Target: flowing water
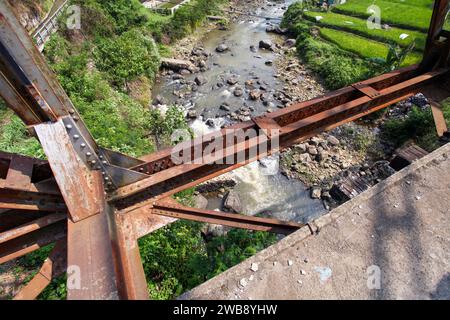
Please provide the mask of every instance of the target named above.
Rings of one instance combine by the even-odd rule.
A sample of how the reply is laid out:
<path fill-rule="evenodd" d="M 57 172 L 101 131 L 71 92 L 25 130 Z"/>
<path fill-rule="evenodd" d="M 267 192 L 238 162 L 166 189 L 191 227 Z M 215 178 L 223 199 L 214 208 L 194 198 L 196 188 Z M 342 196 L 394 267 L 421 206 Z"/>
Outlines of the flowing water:
<path fill-rule="evenodd" d="M 207 70 L 200 74 L 208 80 L 206 84 L 199 86 L 197 91 L 182 98 L 175 96 L 172 92 L 183 89 L 183 84 L 169 76 L 159 77 L 153 92 L 154 96 L 160 95 L 170 104 L 180 105 L 187 109 L 195 109 L 201 117 L 191 122 L 191 126 L 196 135 L 204 134 L 218 129 L 229 120 L 224 117 L 226 112 L 219 109 L 220 105 L 226 102 L 232 111 L 238 111 L 242 106 L 253 107 L 251 116 L 256 116 L 268 111 L 268 107 L 261 102 L 246 100 L 242 97 L 235 97 L 233 93 L 235 86 L 226 85 L 217 87 L 217 83 L 222 83 L 232 75 L 238 76 L 239 84 L 242 88 L 245 81 L 253 80 L 266 88 L 270 94 L 286 85 L 276 75 L 275 67 L 265 62 L 277 60 L 277 54 L 271 51 L 258 49 L 259 41 L 267 39 L 275 40 L 277 36 L 266 32 L 267 24 L 278 24 L 289 3 L 294 1 L 269 2 L 262 7 L 252 11 L 252 16 L 243 16 L 236 21 L 230 23 L 227 30 L 214 30 L 205 34 L 201 42 L 206 52 L 213 53 L 207 62 Z M 326 212 L 320 200 L 312 200 L 306 187 L 299 181 L 289 180 L 275 169 L 275 174 L 267 174 L 268 167 L 277 168 L 277 159 L 264 159 L 264 161 L 256 162 L 227 174 L 225 178 L 231 178 L 238 182 L 235 188 L 239 195 L 244 209 L 244 213 L 249 215 L 262 214 L 280 219 L 301 222 L 306 222 Z M 209 199 L 209 209 L 215 209 L 220 207 L 221 199 Z M 216 53 L 215 48 L 221 44 L 225 44 L 231 49 L 224 53 Z M 185 76 L 186 81 L 193 81 L 196 75 Z M 266 20 L 266 17 L 275 17 L 279 19 Z M 254 46 L 256 50 L 250 50 L 250 46 Z"/>

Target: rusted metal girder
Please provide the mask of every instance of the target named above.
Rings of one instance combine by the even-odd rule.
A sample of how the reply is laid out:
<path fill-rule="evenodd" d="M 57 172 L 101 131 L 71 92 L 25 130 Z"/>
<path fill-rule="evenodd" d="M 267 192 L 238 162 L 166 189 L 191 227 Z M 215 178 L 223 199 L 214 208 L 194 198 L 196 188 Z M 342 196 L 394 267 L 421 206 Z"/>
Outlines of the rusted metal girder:
<path fill-rule="evenodd" d="M 158 172 L 154 172 L 150 177 L 118 189 L 109 194 L 109 200 L 118 208 L 126 212 L 134 210 L 158 199 L 167 197 L 186 188 L 193 186 L 253 161 L 259 159 L 301 140 L 344 123 L 351 121 L 405 99 L 417 93 L 421 87 L 449 77 L 449 69 L 443 69 L 416 76 L 417 65 L 387 74 L 364 82 L 365 87 L 375 88 L 380 94 L 372 98 L 352 87 L 348 87 L 320 98 L 297 104 L 273 114 L 265 115 L 279 125 L 279 144 L 272 150 L 271 141 L 264 132 L 257 136 L 230 146 L 224 146 L 222 152 L 212 153 L 207 162 L 199 164 L 193 163 L 189 164 L 173 165 L 172 156 L 178 152 L 174 149 L 166 150 L 160 153 L 161 157 L 133 169 L 139 169 L 149 170 L 162 163 L 168 164 L 168 168 Z M 201 156 L 209 144 L 201 140 L 194 140 L 184 144 L 184 150 L 200 150 Z M 227 128 L 233 130 L 245 128 L 247 130 L 257 130 L 258 126 L 254 121 Z M 229 164 L 224 164 L 228 158 L 236 159 L 239 153 L 246 154 L 245 161 L 239 162 L 233 161 Z M 249 158 L 249 150 L 258 148 L 256 156 Z M 226 141 L 226 130 L 222 130 L 221 137 Z M 211 136 L 211 141 L 218 135 L 209 135 L 206 140 Z"/>
<path fill-rule="evenodd" d="M 149 211 L 149 214 L 155 214 L 175 218 L 213 224 L 219 224 L 235 228 L 239 228 L 257 231 L 264 231 L 287 235 L 307 225 L 291 222 L 286 222 L 278 220 L 265 218 L 247 216 L 245 215 L 192 208 L 184 206 L 169 198 L 166 198 L 155 203 Z"/>
<path fill-rule="evenodd" d="M 43 290 L 49 285 L 52 280 L 65 273 L 67 269 L 67 239 L 64 238 L 58 241 L 48 257 L 44 262 L 38 273 L 34 276 L 32 280 L 15 295 L 14 300 L 31 300 L 36 299 Z"/>

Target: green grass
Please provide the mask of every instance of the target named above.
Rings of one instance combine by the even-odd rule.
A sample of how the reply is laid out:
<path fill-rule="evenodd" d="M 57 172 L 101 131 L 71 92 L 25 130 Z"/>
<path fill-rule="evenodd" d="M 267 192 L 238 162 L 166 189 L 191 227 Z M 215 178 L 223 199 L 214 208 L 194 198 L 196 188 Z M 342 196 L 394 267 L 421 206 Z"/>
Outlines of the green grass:
<path fill-rule="evenodd" d="M 397 1 L 389 1 L 379 0 L 375 1 L 371 0 L 347 0 L 347 2 L 341 5 L 336 6 L 333 10 L 335 12 L 357 17 L 368 18 L 372 14 L 367 12 L 368 7 L 373 4 L 379 6 L 381 10 L 381 23 L 385 23 L 409 29 L 418 30 L 426 32 L 428 29 L 432 14 L 432 8 L 427 8 L 428 0 L 420 1 L 410 1 L 411 5 Z"/>
<path fill-rule="evenodd" d="M 379 58 L 386 59 L 389 49 L 386 44 L 367 39 L 356 35 L 327 28 L 321 28 L 320 31 L 322 37 L 327 40 L 334 43 L 342 49 L 356 54 L 364 58 Z M 422 58 L 421 54 L 415 53 L 413 52 L 408 55 L 402 66 L 414 64 L 420 62 Z"/>
<path fill-rule="evenodd" d="M 332 13 L 308 11 L 304 13 L 304 18 L 318 25 L 345 31 L 360 35 L 371 39 L 389 43 L 396 44 L 403 47 L 407 47 L 414 40 L 416 44 L 416 49 L 423 51 L 425 47 L 427 34 L 416 31 L 402 29 L 393 27 L 387 30 L 381 29 L 368 29 L 366 20 L 340 14 Z M 407 34 L 410 36 L 403 40 L 400 39 L 400 34 Z M 318 21 L 317 21 L 315 16 L 320 16 L 324 18 Z"/>

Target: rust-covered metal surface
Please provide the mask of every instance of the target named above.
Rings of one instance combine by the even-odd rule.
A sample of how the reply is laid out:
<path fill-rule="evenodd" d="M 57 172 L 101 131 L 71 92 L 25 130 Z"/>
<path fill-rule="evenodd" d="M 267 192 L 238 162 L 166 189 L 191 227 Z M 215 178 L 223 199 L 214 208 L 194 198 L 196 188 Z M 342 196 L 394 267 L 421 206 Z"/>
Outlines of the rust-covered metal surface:
<path fill-rule="evenodd" d="M 437 101 L 433 105 L 433 113 L 439 134 L 446 134 L 437 102 L 450 95 L 446 86 L 450 78 L 448 66 L 449 44 L 448 34 L 442 33 L 442 26 L 450 0 L 437 0 L 423 63 L 384 74 L 326 94 L 322 96 L 224 129 L 138 159 L 98 147 L 73 105 L 27 33 L 20 24 L 6 1 L 0 1 L 0 93 L 8 105 L 24 122 L 40 141 L 48 161 L 0 152 L 0 264 L 14 259 L 52 243 L 58 244 L 35 278 L 17 295 L 17 299 L 34 299 L 56 275 L 67 272 L 68 299 L 148 299 L 147 286 L 137 242 L 139 238 L 180 219 L 227 225 L 231 227 L 288 234 L 304 226 L 296 223 L 190 208 L 177 204 L 170 197 L 174 194 L 269 155 L 315 135 L 399 102 L 424 89 Z M 203 157 L 218 137 L 225 138 L 219 149 Z M 173 155 L 179 153 L 188 162 L 175 163 Z M 244 133 L 244 139 L 229 136 L 230 130 Z"/>

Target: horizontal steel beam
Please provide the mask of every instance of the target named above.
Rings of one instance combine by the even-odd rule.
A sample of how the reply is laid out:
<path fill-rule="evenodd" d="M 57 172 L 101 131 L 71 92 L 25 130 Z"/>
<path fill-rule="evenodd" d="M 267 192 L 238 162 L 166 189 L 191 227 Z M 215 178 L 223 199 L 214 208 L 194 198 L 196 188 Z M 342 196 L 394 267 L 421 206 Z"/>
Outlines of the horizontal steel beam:
<path fill-rule="evenodd" d="M 155 203 L 149 213 L 179 219 L 183 219 L 206 223 L 223 225 L 235 228 L 239 228 L 257 231 L 264 231 L 287 235 L 305 226 L 306 225 L 292 222 L 287 222 L 279 220 L 266 218 L 256 217 L 210 210 L 206 210 L 188 207 L 181 205 L 169 198 L 158 201 Z"/>
<path fill-rule="evenodd" d="M 276 122 L 280 127 L 279 139 L 281 148 L 287 147 L 299 141 L 347 122 L 351 121 L 405 99 L 417 93 L 421 87 L 443 79 L 449 75 L 448 69 L 443 69 L 412 77 L 415 73 L 417 67 L 412 67 L 393 72 L 362 83 L 369 84 L 380 93 L 372 98 L 351 87 L 333 93 L 324 98 L 317 99 L 290 107 L 277 114 L 270 114 L 266 116 Z M 146 204 L 156 199 L 164 198 L 182 190 L 227 172 L 271 154 L 272 150 L 269 138 L 264 133 L 240 143 L 229 146 L 224 146 L 223 153 L 215 152 L 204 164 L 183 164 L 175 166 L 170 165 L 169 155 L 177 153 L 172 149 L 166 150 L 160 153 L 161 159 L 153 157 L 152 162 L 140 167 L 148 175 L 147 166 L 154 166 L 159 163 L 166 163 L 169 167 L 154 173 L 148 178 L 121 188 L 109 194 L 109 200 L 121 210 L 133 210 Z M 216 161 L 224 163 L 228 156 L 235 158 L 242 152 L 246 153 L 245 162 L 230 164 L 221 164 Z M 205 141 L 194 140 L 183 144 L 186 148 L 194 149 L 198 147 L 204 149 Z M 243 128 L 252 129 L 258 126 L 252 122 L 229 128 Z M 257 155 L 251 159 L 247 157 L 252 148 L 258 150 Z M 258 147 L 269 144 L 267 152 L 258 152 L 265 149 Z M 225 132 L 221 131 L 222 137 L 225 141 Z M 386 80 L 389 86 L 382 84 Z M 206 137 L 214 137 L 213 134 Z"/>

